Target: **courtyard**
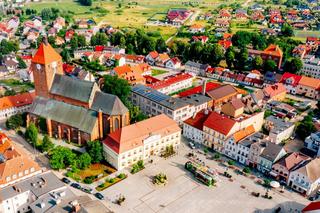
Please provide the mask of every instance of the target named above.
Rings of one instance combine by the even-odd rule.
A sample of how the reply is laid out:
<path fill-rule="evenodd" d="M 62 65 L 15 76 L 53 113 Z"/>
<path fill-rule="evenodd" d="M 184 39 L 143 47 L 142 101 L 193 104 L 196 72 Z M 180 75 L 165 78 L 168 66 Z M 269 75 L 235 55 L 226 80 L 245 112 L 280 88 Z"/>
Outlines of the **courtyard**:
<path fill-rule="evenodd" d="M 195 179 L 189 172 L 184 169 L 184 165 L 187 160 L 186 154 L 191 151 L 185 143 L 181 143 L 178 154 L 166 160 L 155 157 L 152 164 L 147 164 L 145 169 L 134 175 L 130 175 L 127 179 L 101 192 L 105 195 L 106 201 L 115 212 L 141 212 L 145 213 L 160 212 L 232 212 L 273 212 L 276 208 L 281 207 L 281 212 L 296 212 L 301 210 L 309 201 L 297 193 L 286 190 L 282 193 L 274 189 L 270 190 L 269 194 L 273 199 L 266 199 L 262 197 L 255 197 L 250 194 L 253 192 L 257 192 L 264 196 L 266 189 L 251 179 L 242 175 L 238 175 L 229 169 L 228 171 L 232 176 L 233 182 L 220 175 L 216 186 L 208 187 Z M 168 178 L 168 183 L 164 186 L 157 186 L 152 183 L 152 177 L 160 172 L 164 172 Z M 226 169 L 222 167 L 214 160 L 208 160 L 203 154 L 197 154 L 207 165 L 223 173 Z M 125 196 L 125 202 L 120 206 L 114 203 L 119 196 Z"/>

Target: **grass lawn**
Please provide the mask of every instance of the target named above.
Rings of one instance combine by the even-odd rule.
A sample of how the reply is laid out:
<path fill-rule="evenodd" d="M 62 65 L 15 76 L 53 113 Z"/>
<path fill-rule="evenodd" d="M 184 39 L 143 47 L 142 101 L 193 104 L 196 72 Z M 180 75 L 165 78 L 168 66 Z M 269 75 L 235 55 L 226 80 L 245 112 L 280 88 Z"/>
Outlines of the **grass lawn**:
<path fill-rule="evenodd" d="M 155 69 L 153 69 L 152 72 L 152 74 L 150 75 L 155 76 L 160 75 L 166 73 L 167 73 L 167 71 Z"/>
<path fill-rule="evenodd" d="M 0 85 L 7 86 L 11 88 L 12 89 L 17 92 L 28 91 L 34 89 L 34 85 L 32 83 L 28 83 L 20 82 L 19 80 L 13 79 L 6 79 L 4 80 L 0 80 Z"/>
<path fill-rule="evenodd" d="M 296 30 L 294 31 L 295 35 L 293 38 L 294 39 L 304 42 L 306 41 L 306 37 L 320 37 L 320 31 L 306 31 Z"/>

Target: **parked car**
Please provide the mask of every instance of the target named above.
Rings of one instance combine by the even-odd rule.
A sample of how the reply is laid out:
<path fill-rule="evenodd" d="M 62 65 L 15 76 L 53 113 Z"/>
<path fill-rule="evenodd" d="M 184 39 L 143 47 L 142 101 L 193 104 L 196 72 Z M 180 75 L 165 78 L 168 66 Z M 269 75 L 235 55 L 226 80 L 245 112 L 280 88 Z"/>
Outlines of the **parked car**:
<path fill-rule="evenodd" d="M 194 143 L 193 142 L 189 142 L 189 145 L 191 149 L 195 149 L 196 148 Z"/>
<path fill-rule="evenodd" d="M 88 187 L 82 187 L 81 190 L 89 194 L 92 194 L 93 189 L 92 189 Z"/>
<path fill-rule="evenodd" d="M 105 199 L 104 198 L 104 196 L 100 193 L 95 193 L 95 197 L 96 197 L 101 200 Z"/>
<path fill-rule="evenodd" d="M 72 183 L 71 186 L 77 189 L 81 189 L 81 185 L 77 183 Z"/>
<path fill-rule="evenodd" d="M 70 184 L 71 182 L 69 179 L 64 177 L 65 178 L 60 179 L 63 180 L 61 181 L 67 184 Z"/>

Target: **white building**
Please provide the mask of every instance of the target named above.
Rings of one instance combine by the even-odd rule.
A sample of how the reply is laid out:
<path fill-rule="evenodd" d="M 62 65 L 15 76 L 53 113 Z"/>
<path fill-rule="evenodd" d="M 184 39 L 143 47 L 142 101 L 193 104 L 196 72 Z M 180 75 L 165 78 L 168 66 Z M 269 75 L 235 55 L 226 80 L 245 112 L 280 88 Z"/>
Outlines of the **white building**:
<path fill-rule="evenodd" d="M 289 178 L 288 181 L 288 186 L 292 188 L 294 190 L 304 194 L 309 195 L 319 187 L 320 183 L 320 158 L 316 158 L 298 166 L 299 167 L 290 172 Z"/>
<path fill-rule="evenodd" d="M 205 121 L 208 117 L 211 112 L 212 111 L 207 110 L 203 110 L 196 114 L 192 117 L 188 119 L 183 122 L 183 136 L 197 143 L 202 144 L 204 143 L 205 135 L 204 131 L 203 130 L 203 125 Z"/>
<path fill-rule="evenodd" d="M 148 86 L 160 92 L 168 95 L 182 90 L 185 89 L 192 87 L 194 77 L 191 75 L 187 73 L 180 73 L 178 74 L 166 77 L 161 81 L 156 82 Z"/>
<path fill-rule="evenodd" d="M 264 125 L 269 132 L 269 137 L 270 141 L 277 144 L 282 142 L 290 138 L 292 135 L 294 131 L 295 127 L 294 123 L 290 122 L 287 122 L 280 118 L 273 116 L 269 116 L 269 117 L 265 119 L 265 125 Z"/>
<path fill-rule="evenodd" d="M 120 170 L 133 164 L 140 160 L 144 160 L 160 155 L 165 151 L 166 147 L 172 146 L 175 150 L 180 143 L 181 137 L 181 130 L 177 123 L 164 114 L 162 114 L 143 121 L 127 126 L 109 134 L 103 142 L 104 155 L 107 161 L 118 170 Z"/>
<path fill-rule="evenodd" d="M 303 66 L 300 72 L 301 73 L 307 76 L 309 76 L 315 78 L 320 79 L 320 59 L 315 57 L 314 55 L 307 55 L 303 60 Z"/>
<path fill-rule="evenodd" d="M 311 150 L 317 153 L 317 156 L 320 156 L 320 130 L 319 132 L 313 133 L 305 139 L 305 147 L 306 147 Z"/>
<path fill-rule="evenodd" d="M 9 118 L 9 117 L 18 113 L 22 113 L 28 111 L 31 106 L 32 103 L 34 98 L 34 93 L 25 93 L 21 94 L 12 96 L 8 96 L 0 98 L 0 120 L 3 120 Z"/>

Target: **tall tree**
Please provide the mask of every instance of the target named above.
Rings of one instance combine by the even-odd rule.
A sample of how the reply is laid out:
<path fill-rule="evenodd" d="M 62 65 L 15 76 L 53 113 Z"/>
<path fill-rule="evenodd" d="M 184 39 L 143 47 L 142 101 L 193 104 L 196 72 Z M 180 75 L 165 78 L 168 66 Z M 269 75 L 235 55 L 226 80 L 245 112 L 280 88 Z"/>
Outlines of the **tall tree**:
<path fill-rule="evenodd" d="M 42 140 L 41 146 L 41 150 L 42 152 L 46 152 L 54 148 L 54 145 L 50 139 L 48 135 L 45 135 Z"/>
<path fill-rule="evenodd" d="M 100 141 L 90 141 L 88 142 L 87 143 L 86 150 L 89 155 L 90 155 L 92 162 L 97 163 L 102 161 L 104 157 L 103 156 L 103 149 L 102 145 Z"/>
<path fill-rule="evenodd" d="M 252 66 L 254 69 L 258 69 L 258 70 L 262 68 L 263 67 L 263 63 L 264 63 L 262 58 L 260 57 L 262 56 L 259 56 L 255 57 L 252 61 Z"/>
<path fill-rule="evenodd" d="M 263 68 L 265 72 L 269 71 L 273 71 L 272 72 L 277 70 L 277 66 L 275 62 L 275 61 L 268 59 L 270 60 L 266 60 L 264 64 L 264 67 Z"/>
<path fill-rule="evenodd" d="M 80 155 L 78 159 L 78 166 L 80 169 L 84 169 L 88 167 L 91 163 L 92 159 L 90 155 L 88 153 L 84 153 Z"/>
<path fill-rule="evenodd" d="M 286 23 L 284 23 L 281 28 L 281 32 L 283 36 L 290 37 L 294 35 L 294 32 L 292 26 Z"/>
<path fill-rule="evenodd" d="M 25 136 L 26 140 L 33 144 L 35 146 L 37 146 L 38 138 L 38 130 L 34 123 L 30 123 L 30 124 L 26 129 Z"/>
<path fill-rule="evenodd" d="M 287 72 L 294 73 L 299 73 L 303 66 L 303 63 L 301 59 L 296 57 L 294 57 L 289 59 L 288 59 L 285 64 L 284 66 L 284 70 Z"/>
<path fill-rule="evenodd" d="M 232 68 L 234 64 L 235 60 L 235 52 L 233 47 L 232 46 L 228 48 L 225 53 L 225 57 L 228 68 Z"/>
<path fill-rule="evenodd" d="M 121 79 L 116 76 L 104 75 L 104 83 L 102 89 L 104 92 L 108 93 L 113 94 L 119 97 L 122 102 L 126 105 L 128 104 L 128 98 L 131 92 L 131 89 L 129 83 L 125 79 Z"/>
<path fill-rule="evenodd" d="M 167 46 L 164 39 L 162 37 L 158 39 L 156 43 L 156 50 L 161 53 L 166 52 L 167 50 Z"/>

